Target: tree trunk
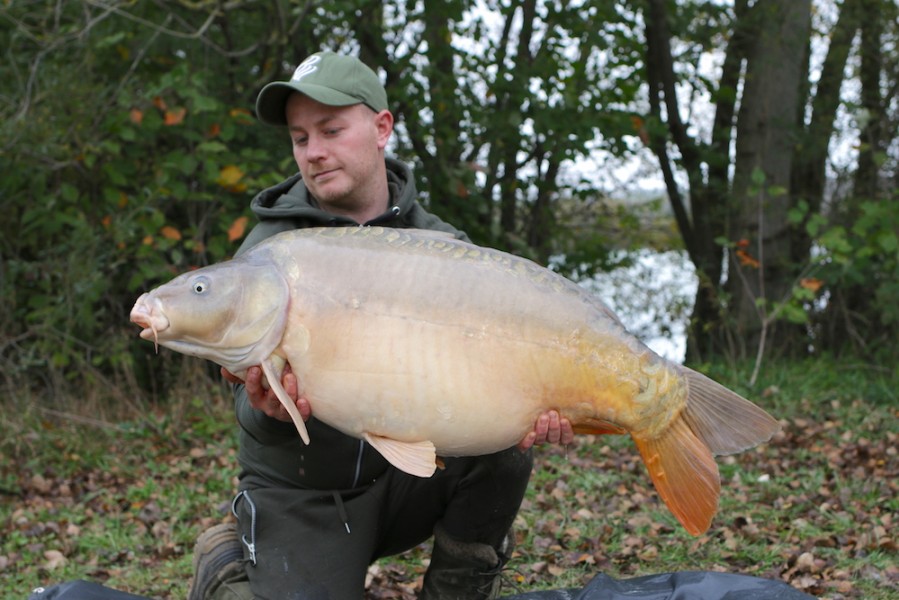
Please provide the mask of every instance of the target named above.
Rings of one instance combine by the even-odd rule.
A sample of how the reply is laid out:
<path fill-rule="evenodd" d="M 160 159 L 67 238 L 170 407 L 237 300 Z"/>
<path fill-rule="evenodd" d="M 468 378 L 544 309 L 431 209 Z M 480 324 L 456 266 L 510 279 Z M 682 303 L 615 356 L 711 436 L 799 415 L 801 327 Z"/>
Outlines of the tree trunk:
<path fill-rule="evenodd" d="M 789 190 L 793 151 L 799 131 L 796 119 L 805 49 L 810 29 L 810 0 L 760 0 L 752 9 L 764 23 L 749 54 L 744 88 L 738 119 L 733 195 L 736 205 L 728 238 L 738 246 L 730 255 L 727 286 L 730 302 L 728 310 L 740 343 L 741 356 L 769 350 L 774 344 L 773 314 L 777 304 L 786 300 L 790 294 L 797 270 L 792 260 L 790 231 L 787 222 L 790 201 Z"/>
<path fill-rule="evenodd" d="M 861 32 L 859 72 L 862 114 L 857 169 L 853 178 L 853 193 L 839 202 L 830 214 L 832 221 L 850 230 L 862 213 L 861 203 L 884 201 L 887 194 L 886 189 L 880 185 L 882 181 L 878 157 L 885 156 L 888 121 L 886 107 L 881 86 L 881 76 L 885 71 L 883 47 L 881 41 L 884 32 L 883 19 L 862 18 L 856 22 Z M 836 355 L 873 353 L 877 338 L 889 330 L 889 326 L 877 327 L 881 320 L 881 314 L 870 281 L 846 277 L 842 282 L 829 284 L 831 295 L 826 309 L 820 320 L 820 349 Z M 889 8 L 884 5 L 883 0 L 855 0 L 857 15 L 889 14 Z"/>
<path fill-rule="evenodd" d="M 791 187 L 794 203 L 805 202 L 808 206 L 806 217 L 795 229 L 793 236 L 793 257 L 797 262 L 808 258 L 812 240 L 805 230 L 805 224 L 810 216 L 820 213 L 824 198 L 826 178 L 826 165 L 830 140 L 833 134 L 837 110 L 840 104 L 840 92 L 848 59 L 863 13 L 860 9 L 860 0 L 846 0 L 841 8 L 838 20 L 831 34 L 829 47 L 822 66 L 814 97 L 811 101 L 812 110 L 810 120 L 794 152 L 794 170 Z"/>
<path fill-rule="evenodd" d="M 694 227 L 690 234 L 694 238 L 687 246 L 694 249 L 690 257 L 700 277 L 691 317 L 686 354 L 690 360 L 699 361 L 713 354 L 724 352 L 732 356 L 733 343 L 723 322 L 721 292 L 724 249 L 716 240 L 725 234 L 730 210 L 730 157 L 738 91 L 748 44 L 756 37 L 758 27 L 747 15 L 749 9 L 747 0 L 738 0 L 735 5 L 735 21 L 733 34 L 725 53 L 721 77 L 715 96 L 716 109 L 711 142 L 705 158 L 708 169 L 707 183 L 699 189 L 691 190 L 691 207 Z"/>

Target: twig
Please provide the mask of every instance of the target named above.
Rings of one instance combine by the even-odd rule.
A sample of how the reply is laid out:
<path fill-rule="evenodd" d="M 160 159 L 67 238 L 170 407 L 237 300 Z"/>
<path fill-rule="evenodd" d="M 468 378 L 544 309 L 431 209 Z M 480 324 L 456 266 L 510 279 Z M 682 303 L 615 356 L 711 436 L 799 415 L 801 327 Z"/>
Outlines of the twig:
<path fill-rule="evenodd" d="M 112 429 L 121 432 L 125 432 L 127 428 L 101 420 L 56 410 L 44 407 L 38 407 L 41 411 L 50 415 L 71 421 L 104 429 Z"/>

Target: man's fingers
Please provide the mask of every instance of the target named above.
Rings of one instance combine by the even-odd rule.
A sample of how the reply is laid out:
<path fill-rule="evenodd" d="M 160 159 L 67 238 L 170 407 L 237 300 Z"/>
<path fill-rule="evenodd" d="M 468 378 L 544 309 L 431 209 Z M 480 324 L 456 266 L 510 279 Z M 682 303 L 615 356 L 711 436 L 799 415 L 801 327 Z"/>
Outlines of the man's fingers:
<path fill-rule="evenodd" d="M 525 450 L 533 446 L 546 443 L 566 445 L 570 444 L 573 440 L 574 434 L 570 421 L 566 418 L 561 417 L 558 411 L 551 410 L 538 416 L 534 426 L 534 430 L 528 433 L 524 439 L 518 444 L 518 449 Z"/>
<path fill-rule="evenodd" d="M 311 417 L 312 412 L 311 405 L 305 397 L 301 397 L 297 399 L 296 404 L 301 416 L 305 422 Z"/>
<path fill-rule="evenodd" d="M 570 420 L 566 418 L 561 420 L 561 436 L 560 443 L 566 446 L 570 444 L 574 441 L 574 432 Z"/>
<path fill-rule="evenodd" d="M 528 433 L 522 441 L 517 446 L 520 451 L 524 452 L 531 448 L 534 444 L 537 438 L 537 433 L 532 431 Z"/>
<path fill-rule="evenodd" d="M 536 435 L 535 441 L 539 441 L 538 443 L 544 441 L 549 427 L 550 419 L 546 413 L 542 413 L 538 418 L 535 424 L 534 432 Z"/>
<path fill-rule="evenodd" d="M 561 437 L 560 420 L 558 412 L 554 411 L 549 411 L 548 416 L 548 423 L 546 437 L 546 441 L 553 444 L 558 443 Z"/>
<path fill-rule="evenodd" d="M 230 383 L 237 384 L 244 383 L 244 381 L 235 375 L 225 368 L 221 366 L 220 372 L 223 378 Z"/>

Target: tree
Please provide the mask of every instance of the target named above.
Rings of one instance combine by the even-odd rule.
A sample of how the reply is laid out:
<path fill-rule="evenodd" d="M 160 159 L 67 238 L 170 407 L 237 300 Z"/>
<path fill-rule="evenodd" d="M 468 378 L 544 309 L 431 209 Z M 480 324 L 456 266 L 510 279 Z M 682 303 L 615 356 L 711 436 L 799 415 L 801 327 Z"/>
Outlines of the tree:
<path fill-rule="evenodd" d="M 746 254 L 731 253 L 726 291 L 730 300 L 729 312 L 734 321 L 734 334 L 749 350 L 768 351 L 767 344 L 773 344 L 776 321 L 771 319 L 778 305 L 789 297 L 802 265 L 793 261 L 792 240 L 787 214 L 791 207 L 790 180 L 794 145 L 800 129 L 795 117 L 800 114 L 800 90 L 804 75 L 805 53 L 809 36 L 811 2 L 807 0 L 768 0 L 755 3 L 752 10 L 755 14 L 746 17 L 757 21 L 757 35 L 748 49 L 743 91 L 737 122 L 730 226 L 726 234 L 728 240 L 736 240 Z"/>
<path fill-rule="evenodd" d="M 125 314 L 138 293 L 179 271 L 228 257 L 251 219 L 246 207 L 252 193 L 293 173 L 286 135 L 253 120 L 254 98 L 265 83 L 289 76 L 297 61 L 321 47 L 356 54 L 382 74 L 398 119 L 393 152 L 416 167 L 417 183 L 429 208 L 468 231 L 475 240 L 552 264 L 568 276 L 587 276 L 608 262 L 612 247 L 653 243 L 629 208 L 609 203 L 599 175 L 578 170 L 586 158 L 601 157 L 608 166 L 653 152 L 684 247 L 702 276 L 693 314 L 691 357 L 751 355 L 757 348 L 834 349 L 847 334 L 864 350 L 869 339 L 890 339 L 898 327 L 896 236 L 897 112 L 896 7 L 888 0 L 844 0 L 819 77 L 812 81 L 811 48 L 821 24 L 808 34 L 809 0 L 735 0 L 732 5 L 710 0 L 632 0 L 625 2 L 523 0 L 380 3 L 372 0 L 248 2 L 82 0 L 74 3 L 0 3 L 0 41 L 8 48 L 0 79 L 0 189 L 9 218 L 0 224 L 0 359 L 6 381 L 42 381 L 62 390 L 76 381 L 159 381 Z M 836 138 L 855 135 L 846 115 L 856 116 L 858 158 L 838 173 L 829 147 Z M 833 193 L 835 175 L 850 183 L 853 194 Z M 858 99 L 846 99 L 847 81 L 858 82 Z M 887 18 L 865 18 L 875 8 Z M 707 97 L 714 110 L 698 108 Z"/>
<path fill-rule="evenodd" d="M 700 274 L 688 353 L 695 358 L 721 352 L 737 357 L 773 351 L 803 354 L 811 348 L 818 352 L 838 350 L 849 331 L 857 341 L 867 336 L 857 329 L 862 322 L 885 324 L 878 311 L 892 320 L 892 310 L 879 302 L 832 336 L 834 311 L 866 305 L 862 289 L 856 297 L 845 296 L 850 263 L 868 273 L 856 280 L 871 282 L 879 268 L 894 271 L 895 259 L 872 265 L 868 255 L 884 251 L 891 255 L 895 236 L 882 231 L 877 248 L 845 239 L 848 228 L 870 227 L 871 218 L 847 209 L 872 192 L 871 185 L 896 167 L 894 137 L 888 142 L 882 138 L 883 125 L 896 122 L 886 115 L 892 110 L 883 100 L 895 79 L 896 55 L 880 56 L 875 49 L 892 47 L 886 40 L 896 38 L 895 26 L 879 29 L 879 23 L 895 23 L 895 19 L 870 19 L 871 13 L 896 14 L 889 2 L 848 0 L 841 5 L 816 87 L 810 84 L 810 3 L 763 0 L 753 3 L 737 0 L 731 10 L 713 3 L 675 3 L 649 0 L 645 4 L 647 45 L 646 68 L 651 119 L 647 128 L 685 245 Z M 854 194 L 825 201 L 829 147 L 834 138 L 837 111 L 848 106 L 842 91 L 846 64 L 853 53 L 852 41 L 862 26 L 869 40 L 862 48 L 865 115 L 876 115 L 862 134 L 874 143 L 861 145 Z M 727 39 L 717 83 L 693 76 L 683 61 L 698 44 L 708 53 L 718 50 L 715 35 Z M 707 92 L 714 103 L 715 117 L 710 129 L 681 118 L 682 112 L 694 109 L 690 99 Z M 822 319 L 815 294 L 833 294 Z M 842 214 L 847 224 L 827 229 L 821 225 Z M 874 328 L 867 335 L 879 337 L 883 329 Z M 879 185 L 879 196 L 889 192 Z"/>

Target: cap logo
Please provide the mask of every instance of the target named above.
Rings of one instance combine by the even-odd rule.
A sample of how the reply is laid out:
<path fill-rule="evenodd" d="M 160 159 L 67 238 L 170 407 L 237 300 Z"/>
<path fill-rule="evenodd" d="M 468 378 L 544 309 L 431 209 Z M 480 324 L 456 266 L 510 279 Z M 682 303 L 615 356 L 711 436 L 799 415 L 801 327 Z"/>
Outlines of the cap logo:
<path fill-rule="evenodd" d="M 293 81 L 297 81 L 310 74 L 315 72 L 318 68 L 318 64 L 321 60 L 321 55 L 312 55 L 302 62 L 295 70 L 291 80 Z"/>

